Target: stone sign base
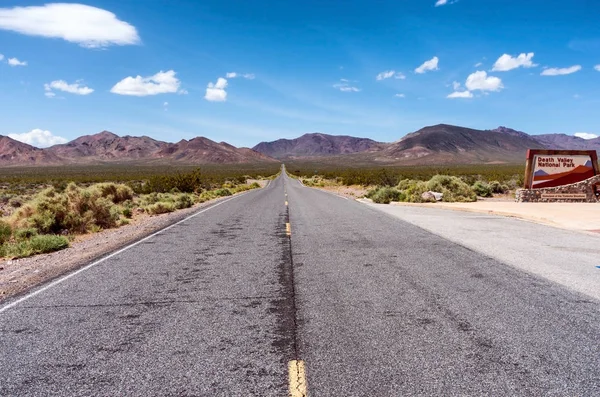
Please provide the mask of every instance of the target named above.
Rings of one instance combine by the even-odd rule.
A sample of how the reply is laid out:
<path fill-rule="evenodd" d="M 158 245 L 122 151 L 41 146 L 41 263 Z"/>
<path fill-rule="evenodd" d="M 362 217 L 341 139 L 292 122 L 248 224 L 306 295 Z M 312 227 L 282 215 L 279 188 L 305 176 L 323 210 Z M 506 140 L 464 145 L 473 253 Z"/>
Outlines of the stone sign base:
<path fill-rule="evenodd" d="M 593 203 L 600 202 L 600 197 L 596 196 L 600 193 L 600 174 L 586 180 L 572 184 L 555 187 L 535 189 L 518 189 L 516 192 L 516 202 L 582 202 Z"/>

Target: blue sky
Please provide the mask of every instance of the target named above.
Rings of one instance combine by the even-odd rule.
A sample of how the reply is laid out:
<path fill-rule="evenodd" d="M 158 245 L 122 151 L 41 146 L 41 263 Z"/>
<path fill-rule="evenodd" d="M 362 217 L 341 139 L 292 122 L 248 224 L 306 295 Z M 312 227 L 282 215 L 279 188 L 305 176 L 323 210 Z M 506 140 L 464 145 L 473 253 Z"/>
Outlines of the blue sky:
<path fill-rule="evenodd" d="M 263 0 L 258 2 L 222 0 L 191 1 L 145 0 L 113 0 L 55 4 L 42 1 L 3 1 L 0 11 L 0 132 L 42 146 L 107 129 L 120 135 L 146 135 L 169 142 L 200 136 L 241 146 L 252 146 L 261 141 L 296 137 L 308 131 L 359 136 L 390 142 L 427 125 L 445 123 L 483 129 L 504 125 L 530 133 L 600 134 L 600 3 L 596 1 L 430 0 L 359 1 L 309 0 L 298 2 Z"/>

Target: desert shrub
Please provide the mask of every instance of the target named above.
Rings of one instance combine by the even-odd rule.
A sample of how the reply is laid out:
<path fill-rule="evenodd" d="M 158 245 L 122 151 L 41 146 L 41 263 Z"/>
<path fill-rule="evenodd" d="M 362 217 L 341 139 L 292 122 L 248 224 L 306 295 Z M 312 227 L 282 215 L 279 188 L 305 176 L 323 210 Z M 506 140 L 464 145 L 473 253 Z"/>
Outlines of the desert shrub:
<path fill-rule="evenodd" d="M 223 189 L 218 189 L 214 191 L 214 193 L 216 197 L 220 197 L 231 196 L 232 194 L 232 193 L 229 189 L 225 188 L 221 188 Z"/>
<path fill-rule="evenodd" d="M 88 231 L 93 224 L 101 228 L 115 227 L 119 217 L 119 211 L 110 198 L 102 197 L 102 191 L 94 187 L 83 189 L 72 183 L 65 188 L 63 193 L 56 192 L 53 187 L 43 191 L 29 204 L 25 205 L 15 212 L 12 217 L 13 223 L 19 227 L 33 227 L 43 234 L 56 234 L 65 231 L 82 233 Z"/>
<path fill-rule="evenodd" d="M 406 198 L 406 194 L 394 188 L 388 187 L 382 187 L 375 192 L 371 197 L 373 202 L 377 203 L 388 204 L 392 201 L 404 201 Z"/>
<path fill-rule="evenodd" d="M 12 197 L 8 202 L 9 205 L 13 208 L 18 208 L 22 206 L 23 205 L 23 201 L 21 198 L 17 197 Z"/>
<path fill-rule="evenodd" d="M 9 240 L 12 234 L 12 229 L 9 223 L 8 223 L 4 221 L 0 220 L 0 245 L 3 244 Z"/>
<path fill-rule="evenodd" d="M 181 209 L 188 208 L 192 207 L 194 203 L 194 199 L 193 198 L 190 194 L 184 193 L 176 196 L 174 203 L 176 209 Z"/>
<path fill-rule="evenodd" d="M 13 234 L 15 239 L 18 241 L 21 241 L 29 239 L 37 235 L 38 235 L 38 233 L 37 229 L 33 228 L 20 228 L 15 230 Z"/>
<path fill-rule="evenodd" d="M 122 211 L 123 216 L 125 216 L 127 218 L 131 218 L 133 214 L 132 209 L 128 207 L 124 207 Z"/>
<path fill-rule="evenodd" d="M 146 211 L 151 215 L 155 215 L 172 212 L 175 210 L 175 206 L 171 203 L 167 202 L 157 202 L 146 207 Z"/>
<path fill-rule="evenodd" d="M 47 253 L 57 251 L 69 247 L 69 242 L 67 238 L 63 236 L 53 235 L 36 235 L 31 238 L 28 242 L 32 253 L 35 254 Z"/>
<path fill-rule="evenodd" d="M 127 200 L 132 200 L 134 194 L 133 189 L 129 186 L 123 184 L 109 183 L 100 183 L 93 186 L 100 191 L 101 196 L 105 198 L 109 198 L 112 202 L 116 204 L 121 203 Z"/>
<path fill-rule="evenodd" d="M 484 182 L 480 181 L 476 181 L 473 185 L 472 187 L 473 191 L 478 195 L 476 196 L 485 197 L 491 197 L 493 196 L 493 192 L 492 187 L 488 184 Z"/>
<path fill-rule="evenodd" d="M 489 183 L 489 185 L 493 193 L 498 194 L 504 194 L 508 192 L 509 188 L 507 184 L 502 184 L 498 181 L 493 181 Z"/>
<path fill-rule="evenodd" d="M 450 202 L 469 202 L 476 201 L 476 195 L 473 189 L 458 177 L 446 175 L 436 175 L 429 180 L 426 184 L 427 190 L 437 192 L 443 193 L 443 201 Z"/>
<path fill-rule="evenodd" d="M 253 183 L 249 185 L 250 189 L 253 189 L 260 188 L 260 184 L 256 183 L 258 182 L 253 182 Z"/>

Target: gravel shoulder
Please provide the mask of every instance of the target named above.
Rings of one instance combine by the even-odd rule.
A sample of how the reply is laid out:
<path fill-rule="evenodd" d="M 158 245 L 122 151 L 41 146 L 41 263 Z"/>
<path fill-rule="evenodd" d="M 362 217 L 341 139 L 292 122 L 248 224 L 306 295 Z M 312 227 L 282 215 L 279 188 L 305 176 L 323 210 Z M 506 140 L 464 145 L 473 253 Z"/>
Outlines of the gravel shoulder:
<path fill-rule="evenodd" d="M 194 205 L 189 208 L 170 213 L 153 216 L 145 216 L 132 220 L 131 224 L 93 234 L 77 236 L 69 248 L 52 253 L 33 256 L 26 258 L 0 261 L 0 302 L 5 301 L 9 298 L 26 292 L 35 287 L 79 268 L 99 258 L 145 237 L 185 218 L 202 209 L 210 206 L 229 197 L 225 197 Z M 260 184 L 266 185 L 266 181 Z"/>

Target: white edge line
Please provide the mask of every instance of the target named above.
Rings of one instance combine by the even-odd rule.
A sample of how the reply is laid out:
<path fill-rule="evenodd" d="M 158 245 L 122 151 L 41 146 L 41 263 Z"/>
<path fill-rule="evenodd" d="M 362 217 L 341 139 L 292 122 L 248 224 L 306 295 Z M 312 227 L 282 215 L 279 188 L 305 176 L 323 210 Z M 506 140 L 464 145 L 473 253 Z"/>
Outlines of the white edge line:
<path fill-rule="evenodd" d="M 19 299 L 0 308 L 0 314 L 27 300 L 79 274 L 125 251 L 136 246 L 141 243 L 171 228 L 197 216 L 222 204 L 244 195 L 249 192 L 245 192 L 241 194 L 219 202 L 209 207 L 195 213 L 175 223 L 157 231 L 150 235 L 127 246 L 116 251 L 111 254 L 100 259 L 60 278 L 24 296 Z"/>

